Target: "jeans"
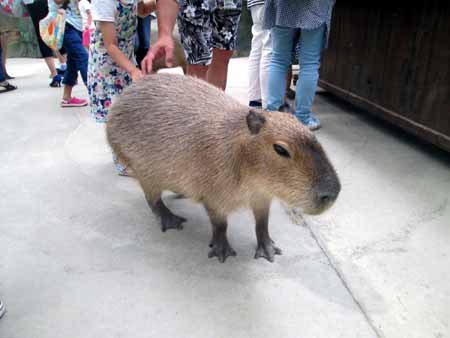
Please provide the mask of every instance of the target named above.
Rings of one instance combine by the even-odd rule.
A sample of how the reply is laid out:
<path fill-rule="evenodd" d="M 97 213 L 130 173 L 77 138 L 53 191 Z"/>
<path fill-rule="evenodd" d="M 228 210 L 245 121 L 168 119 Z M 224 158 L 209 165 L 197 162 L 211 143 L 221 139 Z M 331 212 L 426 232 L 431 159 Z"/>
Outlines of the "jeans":
<path fill-rule="evenodd" d="M 149 15 L 143 18 L 138 17 L 137 32 L 135 39 L 135 50 L 136 60 L 139 67 L 141 62 L 146 55 L 150 47 L 151 23 L 152 17 L 153 16 Z"/>
<path fill-rule="evenodd" d="M 253 23 L 252 28 L 252 35 L 251 50 L 248 61 L 249 75 L 249 84 L 248 95 L 249 101 L 261 101 L 264 108 L 266 106 L 267 98 L 267 79 L 271 56 L 271 47 L 270 30 L 266 30 L 262 28 L 264 13 L 264 5 L 255 5 L 250 8 Z"/>
<path fill-rule="evenodd" d="M 0 62 L 0 79 L 0 83 L 5 81 L 6 79 L 5 73 L 2 65 L 2 62 Z M 2 60 L 2 48 L 0 43 L 0 61 Z"/>
<path fill-rule="evenodd" d="M 319 74 L 321 52 L 324 46 L 325 38 L 325 23 L 318 28 L 311 30 L 306 30 L 302 29 L 299 40 L 299 77 L 296 86 L 295 115 L 299 118 L 305 118 L 312 114 L 311 109 L 314 98 L 318 80 Z M 268 91 L 268 98 L 267 109 L 276 111 L 284 102 L 285 88 L 287 71 L 292 61 L 292 53 L 294 45 L 294 38 L 299 29 L 276 26 L 271 29 L 272 45 L 272 60 L 269 68 Z"/>
<path fill-rule="evenodd" d="M 64 34 L 63 46 L 67 52 L 67 67 L 64 75 L 63 84 L 73 86 L 77 83 L 78 71 L 79 71 L 84 82 L 87 86 L 88 54 L 83 46 L 82 41 L 82 32 L 76 29 L 68 23 L 66 23 Z"/>

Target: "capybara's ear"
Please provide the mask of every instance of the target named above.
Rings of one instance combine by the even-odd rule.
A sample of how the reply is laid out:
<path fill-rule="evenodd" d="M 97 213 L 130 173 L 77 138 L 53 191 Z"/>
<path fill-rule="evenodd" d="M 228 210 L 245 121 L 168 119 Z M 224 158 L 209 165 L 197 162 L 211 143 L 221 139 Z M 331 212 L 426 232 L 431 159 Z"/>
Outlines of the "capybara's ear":
<path fill-rule="evenodd" d="M 258 134 L 261 129 L 265 123 L 266 121 L 265 117 L 260 113 L 255 110 L 249 110 L 249 112 L 246 118 L 248 127 L 252 135 L 253 134 Z"/>

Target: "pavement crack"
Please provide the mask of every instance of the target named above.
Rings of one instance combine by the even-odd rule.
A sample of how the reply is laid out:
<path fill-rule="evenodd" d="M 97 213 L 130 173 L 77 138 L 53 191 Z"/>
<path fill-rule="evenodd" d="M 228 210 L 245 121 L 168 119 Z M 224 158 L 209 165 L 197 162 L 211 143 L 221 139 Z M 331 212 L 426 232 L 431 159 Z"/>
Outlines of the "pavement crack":
<path fill-rule="evenodd" d="M 310 224 L 306 220 L 301 214 L 295 210 L 292 210 L 286 206 L 283 206 L 288 215 L 295 225 L 296 224 L 308 228 L 310 234 L 320 249 L 323 254 L 326 258 L 329 265 L 335 272 L 340 281 L 351 297 L 353 301 L 363 315 L 366 321 L 374 333 L 378 338 L 386 338 L 381 329 L 376 326 L 376 325 L 370 317 L 367 310 L 361 302 L 357 298 L 350 287 L 349 284 L 345 278 L 343 271 L 339 268 L 339 264 L 333 259 L 333 255 L 331 253 L 327 248 L 323 240 L 320 239 L 320 236 Z"/>
<path fill-rule="evenodd" d="M 366 321 L 374 332 L 377 337 L 381 338 L 385 338 L 385 336 L 379 328 L 378 328 L 370 317 L 367 310 L 361 302 L 357 298 L 350 287 L 349 284 L 345 278 L 343 271 L 339 267 L 337 262 L 333 259 L 332 255 L 327 248 L 325 244 L 320 238 L 320 237 L 309 223 L 305 221 L 306 226 L 310 232 L 311 235 L 324 255 L 325 255 L 329 264 L 335 272 L 338 277 L 346 290 L 350 295 L 353 301 L 359 309 L 363 315 Z"/>
<path fill-rule="evenodd" d="M 326 244 L 321 240 L 320 236 L 310 224 L 303 219 L 304 224 L 308 229 L 312 237 L 317 244 L 320 249 L 327 259 L 328 263 L 334 271 L 344 287 L 350 295 L 353 301 L 358 308 L 361 312 L 365 319 L 367 323 L 378 338 L 384 338 L 386 337 L 383 333 L 380 328 L 378 328 L 370 317 L 368 312 L 364 305 L 360 302 L 351 289 L 349 284 L 345 278 L 343 271 L 339 267 L 339 265 L 333 257 L 333 256 L 326 246 Z"/>

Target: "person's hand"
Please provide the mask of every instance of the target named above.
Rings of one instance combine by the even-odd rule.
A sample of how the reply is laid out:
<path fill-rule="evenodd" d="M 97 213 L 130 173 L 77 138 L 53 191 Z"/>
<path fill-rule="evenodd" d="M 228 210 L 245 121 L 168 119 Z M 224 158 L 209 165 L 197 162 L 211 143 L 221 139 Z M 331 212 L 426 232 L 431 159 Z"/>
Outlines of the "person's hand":
<path fill-rule="evenodd" d="M 143 74 L 141 70 L 137 68 L 135 68 L 131 73 L 131 75 L 130 73 L 133 82 L 139 81 L 143 76 Z"/>
<path fill-rule="evenodd" d="M 168 67 L 172 67 L 173 57 L 174 44 L 173 39 L 171 35 L 161 36 L 154 45 L 152 45 L 146 56 L 144 58 L 141 63 L 141 68 L 145 75 L 146 74 L 150 73 L 152 70 L 153 61 L 162 57 L 165 56 L 165 62 Z"/>

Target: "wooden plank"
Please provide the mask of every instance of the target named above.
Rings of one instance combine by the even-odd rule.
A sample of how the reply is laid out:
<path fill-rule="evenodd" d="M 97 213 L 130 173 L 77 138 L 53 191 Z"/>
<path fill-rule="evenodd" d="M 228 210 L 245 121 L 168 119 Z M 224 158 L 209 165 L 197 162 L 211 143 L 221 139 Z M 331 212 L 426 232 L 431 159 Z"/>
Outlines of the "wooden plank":
<path fill-rule="evenodd" d="M 359 89 L 354 93 L 363 97 L 371 97 L 374 90 L 374 74 L 377 70 L 377 65 L 379 65 L 382 60 L 378 60 L 379 54 L 377 54 L 378 49 L 376 43 L 378 39 L 380 32 L 381 9 L 375 7 L 367 8 L 367 15 L 363 18 L 366 20 L 365 27 L 366 34 L 365 35 L 364 57 L 359 61 L 360 75 L 356 87 Z"/>
<path fill-rule="evenodd" d="M 435 7 L 436 12 L 434 16 L 437 20 L 433 20 L 433 32 L 431 41 L 432 51 L 429 60 L 429 64 L 425 88 L 429 88 L 426 99 L 419 101 L 416 108 L 422 118 L 422 122 L 435 129 L 446 134 L 450 134 L 450 20 L 450 4 L 448 1 Z"/>
<path fill-rule="evenodd" d="M 323 88 L 346 101 L 351 103 L 358 107 L 363 109 L 372 114 L 398 126 L 404 130 L 421 138 L 449 152 L 450 152 L 450 135 L 446 135 L 428 127 L 418 123 L 404 116 L 399 114 L 365 98 L 356 95 L 322 79 L 318 81 L 321 88 Z"/>
<path fill-rule="evenodd" d="M 393 3 L 377 6 L 342 0 L 336 3 L 330 45 L 326 55 L 333 55 L 323 59 L 320 85 L 349 101 L 374 113 L 431 142 L 449 150 L 450 124 L 450 2 L 443 0 L 428 0 L 413 4 Z"/>

